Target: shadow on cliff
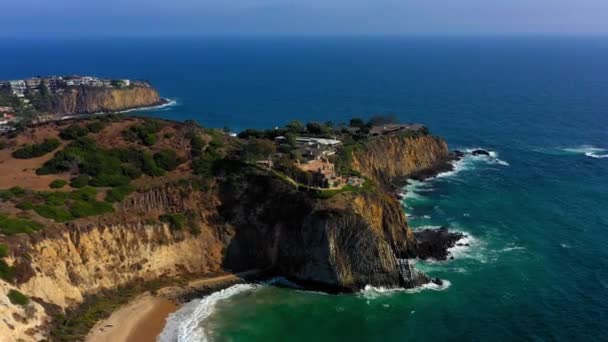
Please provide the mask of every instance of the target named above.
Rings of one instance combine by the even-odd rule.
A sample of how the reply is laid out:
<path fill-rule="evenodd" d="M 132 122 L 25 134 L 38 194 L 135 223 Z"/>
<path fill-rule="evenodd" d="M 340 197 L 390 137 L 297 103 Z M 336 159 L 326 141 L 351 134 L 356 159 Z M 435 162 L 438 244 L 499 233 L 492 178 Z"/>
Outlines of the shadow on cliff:
<path fill-rule="evenodd" d="M 369 285 L 393 287 L 402 285 L 393 250 L 390 244 L 385 240 L 383 232 L 374 230 L 366 219 L 351 209 L 348 203 L 353 198 L 346 196 L 330 201 L 316 199 L 295 189 L 290 185 L 254 167 L 234 164 L 224 164 L 219 174 L 219 195 L 221 202 L 219 211 L 227 231 L 231 232 L 224 255 L 223 268 L 236 272 L 258 269 L 269 270 L 271 275 L 284 277 L 308 288 L 332 292 L 349 292 L 357 290 Z"/>
<path fill-rule="evenodd" d="M 233 233 L 225 250 L 222 267 L 235 272 L 240 272 L 253 269 L 267 270 L 273 276 L 282 276 L 300 283 L 307 278 L 314 282 L 314 278 L 324 279 L 335 283 L 337 279 L 328 265 L 329 245 L 324 233 L 303 225 L 307 218 L 314 210 L 315 200 L 280 180 L 269 175 L 251 166 L 233 161 L 225 161 L 216 170 L 220 178 L 219 193 L 221 204 L 219 210 L 227 228 Z"/>

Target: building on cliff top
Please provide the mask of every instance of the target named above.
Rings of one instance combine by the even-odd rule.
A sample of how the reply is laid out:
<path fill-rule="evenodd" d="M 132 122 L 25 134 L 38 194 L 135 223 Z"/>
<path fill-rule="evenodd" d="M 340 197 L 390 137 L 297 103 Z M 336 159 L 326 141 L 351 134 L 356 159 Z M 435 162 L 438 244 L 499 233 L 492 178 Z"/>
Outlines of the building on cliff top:
<path fill-rule="evenodd" d="M 409 131 L 414 132 L 419 132 L 424 130 L 427 128 L 421 124 L 388 124 L 384 125 L 373 126 L 370 130 L 370 135 L 375 136 L 400 133 Z"/>

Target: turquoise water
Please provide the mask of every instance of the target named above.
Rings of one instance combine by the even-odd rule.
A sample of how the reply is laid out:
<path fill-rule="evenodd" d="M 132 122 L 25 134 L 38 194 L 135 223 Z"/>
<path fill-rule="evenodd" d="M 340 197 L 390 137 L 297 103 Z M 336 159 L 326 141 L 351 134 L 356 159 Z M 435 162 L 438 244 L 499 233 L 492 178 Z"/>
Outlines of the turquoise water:
<path fill-rule="evenodd" d="M 192 340 L 202 340 L 201 333 L 220 341 L 315 340 L 536 340 L 608 340 L 608 120 L 608 38 L 569 38 L 505 38 L 267 39 L 247 40 L 197 39 L 65 41 L 4 41 L 0 46 L 0 79 L 40 74 L 78 73 L 151 79 L 163 95 L 177 100 L 177 105 L 145 114 L 178 119 L 194 118 L 207 126 L 240 128 L 278 126 L 292 119 L 343 121 L 352 116 L 394 112 L 405 121 L 422 122 L 448 141 L 451 148 L 485 148 L 495 152 L 498 159 L 482 158 L 464 160 L 456 173 L 414 186 L 404 204 L 411 227 L 448 226 L 470 234 L 471 248 L 455 251 L 455 260 L 439 263 L 418 263 L 425 271 L 450 283 L 445 288 L 387 292 L 370 289 L 355 295 L 330 296 L 268 286 L 236 290 L 190 306 L 200 319 L 181 330 Z"/>

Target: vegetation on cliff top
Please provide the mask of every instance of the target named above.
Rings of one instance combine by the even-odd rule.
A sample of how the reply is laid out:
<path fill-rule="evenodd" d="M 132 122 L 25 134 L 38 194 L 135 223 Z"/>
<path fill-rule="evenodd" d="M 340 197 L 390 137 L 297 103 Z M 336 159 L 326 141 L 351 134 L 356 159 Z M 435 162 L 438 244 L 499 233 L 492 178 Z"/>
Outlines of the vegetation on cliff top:
<path fill-rule="evenodd" d="M 67 146 L 57 152 L 36 170 L 37 175 L 70 175 L 69 184 L 73 191 L 34 191 L 17 188 L 0 191 L 0 199 L 13 202 L 14 206 L 20 210 L 59 222 L 65 222 L 80 218 L 114 212 L 113 204 L 121 202 L 133 192 L 143 187 L 153 186 L 156 182 L 132 182 L 144 176 L 156 178 L 174 174 L 170 179 L 199 177 L 205 189 L 219 175 L 218 170 L 231 163 L 223 163 L 230 160 L 239 162 L 232 165 L 233 172 L 241 172 L 242 167 L 270 157 L 274 165 L 268 174 L 291 182 L 300 190 L 315 198 L 328 198 L 342 192 L 359 191 L 370 191 L 375 185 L 367 179 L 361 187 L 345 185 L 339 189 L 319 189 L 325 179 L 317 178 L 313 172 L 304 171 L 296 165 L 301 157 L 296 147 L 296 136 L 301 135 L 340 139 L 343 144 L 330 159 L 341 175 L 362 177 L 352 166 L 352 154 L 358 149 L 363 149 L 374 125 L 391 124 L 395 120 L 392 116 L 375 117 L 367 122 L 361 119 L 353 118 L 348 125 L 341 124 L 292 121 L 282 128 L 262 131 L 250 129 L 239 134 L 240 140 L 231 140 L 219 130 L 204 129 L 190 120 L 181 125 L 156 119 L 126 118 L 117 114 L 87 119 L 71 121 L 68 125 L 56 125 L 60 137 L 68 142 Z M 14 152 L 18 156 L 37 156 L 57 148 L 61 144 L 55 139 L 48 139 L 38 145 L 27 145 Z M 167 213 L 160 218 L 177 231 L 189 225 L 189 218 L 181 213 Z M 64 189 L 67 185 L 65 180 L 58 179 L 49 184 L 50 189 Z M 184 155 L 180 148 L 184 143 L 189 144 L 189 154 Z M 280 135 L 285 136 L 284 143 L 275 143 L 274 138 Z M 117 127 L 121 127 L 118 136 L 107 126 Z M 401 134 L 428 134 L 427 130 L 414 133 L 407 131 Z M 184 173 L 186 164 L 191 167 L 191 174 Z M 177 144 L 167 144 L 177 139 L 186 139 Z M 32 219 L 27 221 L 36 223 L 36 216 L 28 215 Z M 98 139 L 105 134 L 112 139 Z"/>
<path fill-rule="evenodd" d="M 39 230 L 43 228 L 42 224 L 37 222 L 25 219 L 15 218 L 10 217 L 4 214 L 0 214 L 0 233 L 7 235 L 12 235 L 22 233 L 31 233 Z"/>
<path fill-rule="evenodd" d="M 27 159 L 39 157 L 53 151 L 60 146 L 60 142 L 56 139 L 46 139 L 41 143 L 39 144 L 25 145 L 12 153 L 13 157 L 20 159 Z"/>

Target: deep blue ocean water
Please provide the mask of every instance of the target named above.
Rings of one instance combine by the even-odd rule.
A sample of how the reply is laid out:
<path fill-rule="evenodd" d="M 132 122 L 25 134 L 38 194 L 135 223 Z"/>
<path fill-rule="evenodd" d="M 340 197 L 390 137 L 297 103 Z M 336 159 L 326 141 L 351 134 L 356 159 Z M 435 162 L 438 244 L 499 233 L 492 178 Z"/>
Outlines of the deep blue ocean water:
<path fill-rule="evenodd" d="M 220 341 L 323 340 L 375 341 L 386 340 L 608 340 L 608 38 L 575 37 L 501 38 L 328 38 L 188 39 L 6 40 L 0 42 L 0 80 L 42 74 L 87 74 L 149 79 L 163 95 L 177 101 L 177 105 L 143 113 L 180 120 L 194 118 L 205 126 L 240 128 L 279 126 L 293 119 L 341 122 L 356 115 L 366 117 L 378 113 L 395 113 L 404 121 L 424 122 L 432 132 L 446 139 L 451 148 L 485 148 L 494 152 L 496 158 L 469 158 L 459 164 L 456 173 L 411 186 L 404 205 L 411 227 L 447 226 L 470 234 L 470 247 L 454 251 L 455 261 L 417 264 L 431 275 L 447 280 L 449 287 L 404 292 L 369 289 L 357 295 L 331 296 L 265 286 L 215 296 L 225 300 L 196 302 L 198 322 L 180 331 L 196 341 L 203 334 Z"/>

